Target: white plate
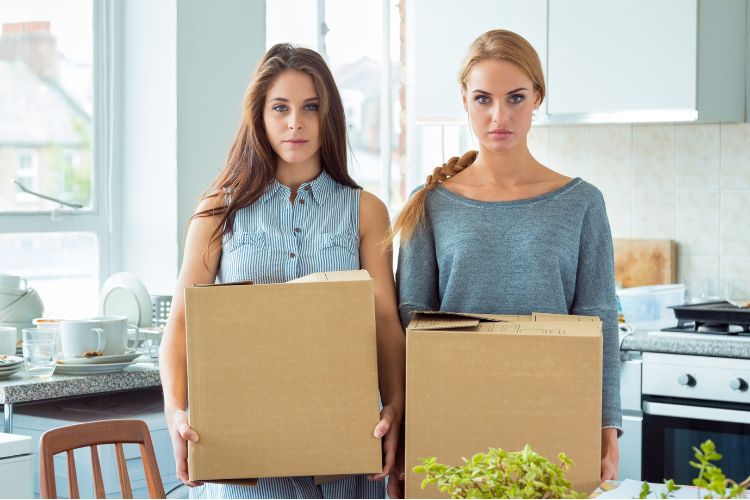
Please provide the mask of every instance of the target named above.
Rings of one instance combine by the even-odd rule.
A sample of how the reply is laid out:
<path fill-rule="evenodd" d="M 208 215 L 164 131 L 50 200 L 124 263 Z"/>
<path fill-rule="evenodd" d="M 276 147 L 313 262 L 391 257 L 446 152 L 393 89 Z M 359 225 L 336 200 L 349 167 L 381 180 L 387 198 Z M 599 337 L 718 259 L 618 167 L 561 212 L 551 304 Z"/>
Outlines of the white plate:
<path fill-rule="evenodd" d="M 0 371 L 0 380 L 8 378 L 12 375 L 22 370 L 23 365 L 18 365 L 15 369 L 11 370 L 8 370 Z"/>
<path fill-rule="evenodd" d="M 87 364 L 56 364 L 55 373 L 57 375 L 81 375 L 96 374 L 115 373 L 123 370 L 134 363 L 131 362 L 124 362 L 122 363 Z"/>
<path fill-rule="evenodd" d="M 121 272 L 113 275 L 105 282 L 100 293 L 100 314 L 107 316 L 116 315 L 124 315 L 128 317 L 128 323 L 137 325 L 139 327 L 147 327 L 152 325 L 152 304 L 150 295 L 141 281 L 132 273 Z"/>
<path fill-rule="evenodd" d="M 140 352 L 132 352 L 119 355 L 106 355 L 93 357 L 64 359 L 65 358 L 58 359 L 58 364 L 72 365 L 95 364 L 129 363 L 144 354 Z"/>
<path fill-rule="evenodd" d="M 0 367 L 7 366 L 22 362 L 23 358 L 18 356 L 10 355 L 0 355 Z"/>
<path fill-rule="evenodd" d="M 21 363 L 23 362 L 19 362 L 15 363 L 2 365 L 0 365 L 0 371 L 5 371 L 14 369 L 23 364 Z"/>

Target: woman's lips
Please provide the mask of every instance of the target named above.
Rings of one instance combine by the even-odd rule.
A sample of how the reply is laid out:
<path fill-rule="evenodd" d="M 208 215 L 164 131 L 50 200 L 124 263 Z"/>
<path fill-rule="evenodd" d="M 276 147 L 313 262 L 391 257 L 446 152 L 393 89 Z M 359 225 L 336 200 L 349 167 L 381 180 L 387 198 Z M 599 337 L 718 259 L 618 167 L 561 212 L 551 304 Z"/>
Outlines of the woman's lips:
<path fill-rule="evenodd" d="M 282 141 L 285 143 L 293 147 L 299 147 L 303 146 L 309 142 L 309 141 L 302 139 L 290 139 L 292 140 L 288 140 Z"/>
<path fill-rule="evenodd" d="M 514 133 L 506 129 L 494 129 L 496 130 L 492 130 L 487 134 L 491 136 L 490 137 L 501 140 L 506 139 Z"/>

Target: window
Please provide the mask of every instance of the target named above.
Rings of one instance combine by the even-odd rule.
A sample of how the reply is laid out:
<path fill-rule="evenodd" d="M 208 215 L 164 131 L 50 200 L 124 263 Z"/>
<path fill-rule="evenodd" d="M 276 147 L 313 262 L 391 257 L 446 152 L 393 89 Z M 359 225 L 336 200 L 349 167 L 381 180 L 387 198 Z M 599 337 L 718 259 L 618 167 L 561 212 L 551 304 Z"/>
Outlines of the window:
<path fill-rule="evenodd" d="M 315 49 L 324 56 L 330 67 L 340 91 L 346 114 L 348 137 L 352 152 L 349 165 L 351 176 L 363 187 L 379 196 L 392 209 L 399 208 L 406 196 L 406 176 L 403 170 L 405 149 L 402 121 L 403 114 L 402 87 L 400 72 L 402 6 L 395 0 L 319 0 L 315 2 L 300 0 L 275 0 L 267 2 L 267 48 L 278 42 L 289 42 Z M 368 22 L 354 21 L 367 18 Z"/>
<path fill-rule="evenodd" d="M 100 277 L 109 275 L 109 210 L 107 185 L 109 173 L 109 66 L 104 58 L 111 48 L 109 24 L 112 10 L 112 0 L 4 0 L 0 6 L 0 174 L 0 272 L 25 276 L 30 286 L 37 288 L 45 306 L 45 316 L 69 317 L 96 313 Z M 26 189 L 61 202 L 35 196 L 23 191 L 13 180 Z"/>

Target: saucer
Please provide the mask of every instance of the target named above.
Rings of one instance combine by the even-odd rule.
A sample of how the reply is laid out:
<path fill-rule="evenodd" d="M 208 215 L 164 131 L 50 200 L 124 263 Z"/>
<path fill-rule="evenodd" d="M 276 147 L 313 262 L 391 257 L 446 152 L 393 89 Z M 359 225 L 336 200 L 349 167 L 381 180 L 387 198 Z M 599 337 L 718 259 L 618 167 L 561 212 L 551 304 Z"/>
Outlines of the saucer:
<path fill-rule="evenodd" d="M 58 366 L 63 365 L 79 365 L 100 364 L 129 363 L 144 354 L 140 352 L 130 352 L 118 355 L 107 355 L 87 357 L 65 358 L 58 358 Z"/>
<path fill-rule="evenodd" d="M 133 364 L 132 362 L 114 363 L 88 364 L 73 364 L 67 363 L 61 364 L 57 363 L 54 374 L 59 375 L 78 375 L 99 374 L 103 374 L 119 372 Z"/>
<path fill-rule="evenodd" d="M 0 370 L 0 380 L 2 380 L 8 378 L 14 374 L 20 371 L 23 367 L 23 363 L 17 365 L 10 369 Z"/>

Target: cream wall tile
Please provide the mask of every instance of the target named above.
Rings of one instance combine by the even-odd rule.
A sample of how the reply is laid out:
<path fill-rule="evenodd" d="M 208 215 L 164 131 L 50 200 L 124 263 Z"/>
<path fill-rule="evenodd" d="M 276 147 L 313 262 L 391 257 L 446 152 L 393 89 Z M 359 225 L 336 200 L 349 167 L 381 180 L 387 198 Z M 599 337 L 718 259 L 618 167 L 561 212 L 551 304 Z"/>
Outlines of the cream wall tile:
<path fill-rule="evenodd" d="M 590 179 L 590 135 L 588 126 L 558 126 L 549 128 L 549 168 L 572 177 L 579 176 L 585 179 Z"/>
<path fill-rule="evenodd" d="M 624 189 L 629 189 L 633 184 L 632 179 L 633 175 L 632 164 L 632 125 L 627 125 L 592 126 L 590 130 L 591 152 L 591 182 L 599 187 L 607 185 L 614 185 Z"/>
<path fill-rule="evenodd" d="M 750 190 L 726 190 L 722 191 L 721 208 L 721 256 L 750 256 Z"/>
<path fill-rule="evenodd" d="M 678 259 L 678 281 L 685 284 L 688 296 L 693 299 L 705 299 L 709 297 L 714 297 L 718 294 L 719 272 L 719 256 L 696 256 L 679 254 Z"/>
<path fill-rule="evenodd" d="M 607 186 L 597 186 L 601 191 L 605 201 L 606 209 L 613 238 L 628 238 L 632 236 L 632 218 L 633 195 L 631 190 Z"/>
<path fill-rule="evenodd" d="M 720 124 L 690 124 L 690 125 L 676 125 L 676 165 L 678 188 L 719 188 L 719 181 L 721 144 L 720 137 Z"/>
<path fill-rule="evenodd" d="M 633 228 L 633 237 L 640 238 L 674 239 L 675 229 L 675 191 L 635 191 L 635 198 Z"/>
<path fill-rule="evenodd" d="M 722 298 L 747 300 L 750 299 L 750 257 L 727 257 L 723 256 L 721 259 L 721 276 L 719 293 Z"/>
<path fill-rule="evenodd" d="M 722 187 L 727 188 L 750 188 L 750 124 L 745 123 L 741 124 L 721 124 L 721 167 Z"/>
<path fill-rule="evenodd" d="M 675 190 L 675 125 L 668 124 L 666 125 L 634 125 L 633 130 L 633 167 L 634 171 L 633 180 L 634 186 L 639 186 L 645 189 L 662 190 Z"/>
<path fill-rule="evenodd" d="M 676 227 L 675 236 L 681 247 L 681 252 L 688 254 L 719 255 L 719 219 L 720 198 L 718 190 L 705 191 L 695 190 L 681 190 L 677 192 L 676 217 Z"/>
<path fill-rule="evenodd" d="M 532 126 L 527 137 L 527 145 L 532 155 L 542 164 L 549 166 L 549 145 L 550 127 Z"/>

